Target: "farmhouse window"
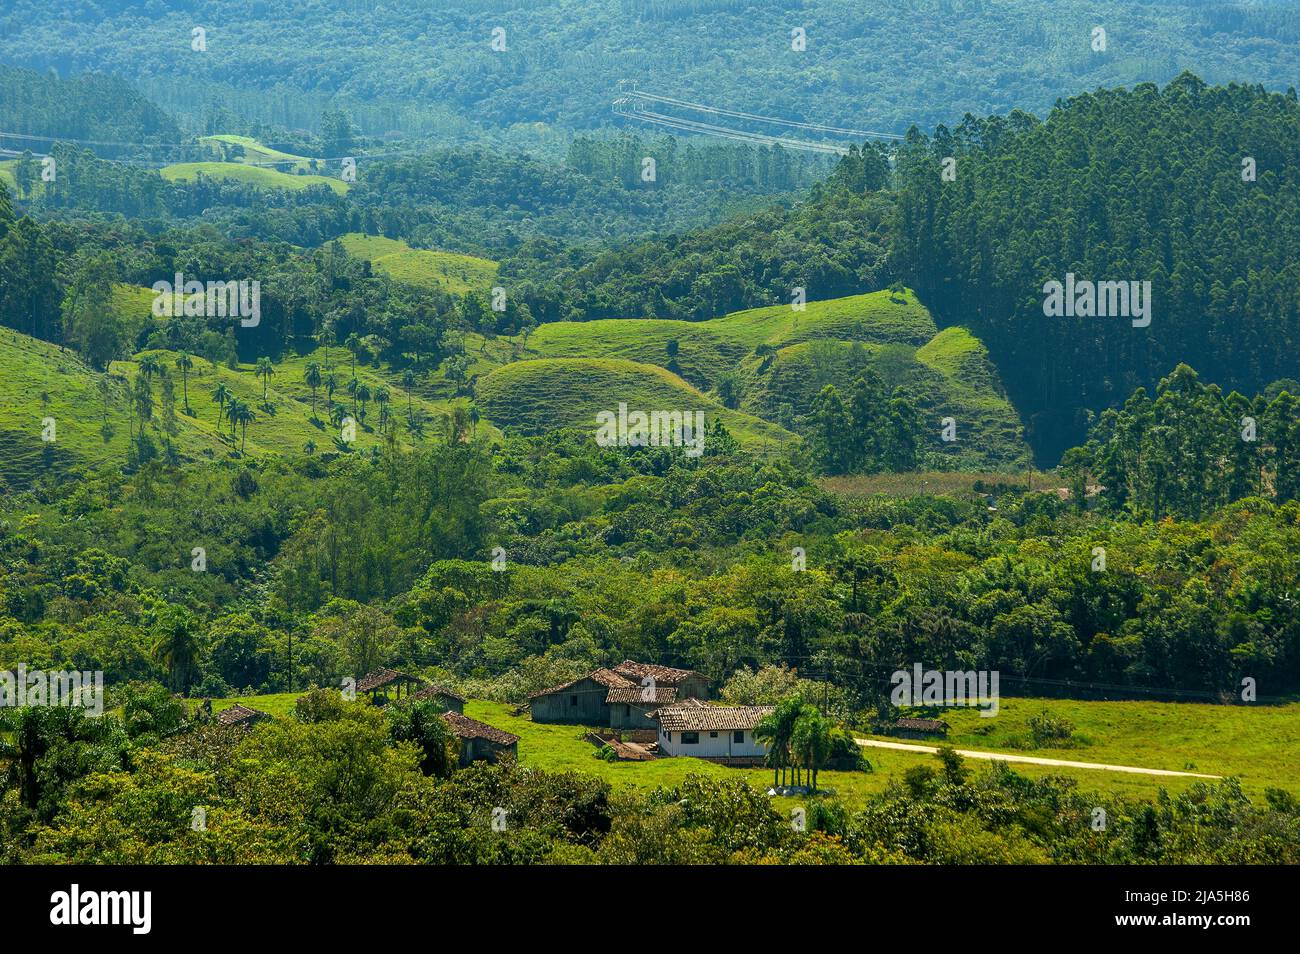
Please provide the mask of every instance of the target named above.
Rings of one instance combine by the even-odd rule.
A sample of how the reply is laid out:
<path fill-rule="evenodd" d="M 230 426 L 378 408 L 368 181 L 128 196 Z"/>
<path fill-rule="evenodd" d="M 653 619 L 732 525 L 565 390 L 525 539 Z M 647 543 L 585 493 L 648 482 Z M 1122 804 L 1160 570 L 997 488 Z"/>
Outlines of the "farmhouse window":
<path fill-rule="evenodd" d="M 719 734 L 715 731 L 711 731 L 709 734 L 710 738 L 717 738 Z"/>
<path fill-rule="evenodd" d="M 575 694 L 569 697 L 570 706 L 576 707 L 578 704 L 578 696 Z"/>
<path fill-rule="evenodd" d="M 733 743 L 743 743 L 745 740 L 745 732 L 742 730 L 737 730 L 733 732 Z"/>
<path fill-rule="evenodd" d="M 688 745 L 698 744 L 699 740 L 699 732 L 681 732 L 681 744 Z"/>

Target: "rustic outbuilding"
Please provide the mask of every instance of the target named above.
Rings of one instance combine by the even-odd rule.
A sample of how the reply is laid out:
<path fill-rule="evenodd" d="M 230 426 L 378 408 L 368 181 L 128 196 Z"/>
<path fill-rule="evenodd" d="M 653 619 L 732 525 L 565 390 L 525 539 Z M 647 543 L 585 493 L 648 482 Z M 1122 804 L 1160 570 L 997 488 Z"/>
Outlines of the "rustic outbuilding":
<path fill-rule="evenodd" d="M 261 721 L 272 718 L 269 714 L 240 704 L 236 704 L 216 714 L 216 724 L 224 726 L 230 726 L 249 727 Z"/>
<path fill-rule="evenodd" d="M 449 710 L 442 715 L 449 727 L 460 741 L 459 767 L 464 767 L 476 760 L 483 760 L 494 763 L 504 756 L 517 758 L 518 737 L 512 734 L 465 716 L 460 713 Z"/>
<path fill-rule="evenodd" d="M 419 686 L 424 681 L 417 677 L 385 667 L 380 667 L 362 677 L 355 686 L 357 692 L 369 694 L 373 703 L 384 704 L 390 701 L 396 701 L 402 698 L 402 686 L 406 687 L 409 695 L 412 686 Z M 389 687 L 392 687 L 393 695 L 389 697 Z"/>
<path fill-rule="evenodd" d="M 530 695 L 529 702 L 534 722 L 577 723 L 623 729 L 657 729 L 657 724 L 647 716 L 653 710 L 687 698 L 707 697 L 708 679 L 698 672 L 626 660 L 612 668 L 600 668 L 583 677 Z"/>

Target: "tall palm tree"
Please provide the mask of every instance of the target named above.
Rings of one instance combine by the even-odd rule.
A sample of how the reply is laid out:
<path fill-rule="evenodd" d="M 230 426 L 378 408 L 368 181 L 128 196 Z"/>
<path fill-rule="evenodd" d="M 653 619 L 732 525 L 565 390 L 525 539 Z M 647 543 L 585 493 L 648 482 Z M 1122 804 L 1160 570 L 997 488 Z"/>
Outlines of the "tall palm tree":
<path fill-rule="evenodd" d="M 219 406 L 219 412 L 218 421 L 225 416 L 225 407 L 228 402 L 234 399 L 234 395 L 224 382 L 218 382 L 212 393 L 213 400 L 217 402 Z"/>
<path fill-rule="evenodd" d="M 232 423 L 232 438 L 234 434 L 234 425 L 238 424 L 241 428 L 241 454 L 245 449 L 247 428 L 248 424 L 257 420 L 250 406 L 245 402 L 236 400 L 232 405 L 230 414 Z"/>
<path fill-rule="evenodd" d="M 316 420 L 317 416 L 316 409 L 316 394 L 322 383 L 322 372 L 320 363 L 315 361 L 311 361 L 306 366 L 304 370 L 304 382 L 310 387 L 312 395 L 312 419 Z"/>
<path fill-rule="evenodd" d="M 776 769 L 780 768 L 780 784 L 784 785 L 786 778 L 786 769 L 790 762 L 790 745 L 795 724 L 804 704 L 801 697 L 796 696 L 779 703 L 774 711 L 762 720 L 755 730 L 755 738 L 765 743 L 768 749 L 768 762 L 774 769 L 774 784 L 776 784 Z"/>
<path fill-rule="evenodd" d="M 255 372 L 256 376 L 262 379 L 264 388 L 263 397 L 263 406 L 266 407 L 268 400 L 268 394 L 269 380 L 275 373 L 273 361 L 268 357 L 259 357 L 256 364 Z"/>
<path fill-rule="evenodd" d="M 359 403 L 358 418 L 364 422 L 366 415 L 366 405 L 372 399 L 372 394 L 368 386 L 363 383 L 359 383 L 354 391 L 354 401 Z"/>
<path fill-rule="evenodd" d="M 804 705 L 801 709 L 793 727 L 791 738 L 791 747 L 798 760 L 797 764 L 801 764 L 806 768 L 811 789 L 815 791 L 817 787 L 817 776 L 821 765 L 829 756 L 831 748 L 830 735 L 830 724 L 814 706 Z"/>
<path fill-rule="evenodd" d="M 166 669 L 168 685 L 175 691 L 183 691 L 192 681 L 197 672 L 198 642 L 193 619 L 188 612 L 182 609 L 175 609 L 165 615 L 154 628 L 155 642 L 152 650 L 154 658 Z"/>
<path fill-rule="evenodd" d="M 188 374 L 193 367 L 193 362 L 189 354 L 186 350 L 182 350 L 179 354 L 175 361 L 176 367 L 182 371 L 183 381 L 183 401 L 186 415 L 192 414 L 188 401 L 188 392 L 187 388 Z"/>
<path fill-rule="evenodd" d="M 332 424 L 336 427 L 341 428 L 345 419 L 349 417 L 345 407 L 340 404 L 331 404 L 329 410 L 329 418 Z"/>
<path fill-rule="evenodd" d="M 225 418 L 230 423 L 232 440 L 236 433 L 237 410 L 240 400 L 236 397 L 232 396 L 227 403 L 225 411 Z"/>
<path fill-rule="evenodd" d="M 360 347 L 360 338 L 354 331 L 346 338 L 345 345 L 351 354 L 351 366 L 353 378 L 355 379 L 357 353 Z"/>
<path fill-rule="evenodd" d="M 408 368 L 403 372 L 401 380 L 402 385 L 405 390 L 408 401 L 408 423 L 412 418 L 412 390 L 416 383 L 417 379 L 414 371 Z"/>
<path fill-rule="evenodd" d="M 779 783 L 778 773 L 780 764 L 776 742 L 777 730 L 777 721 L 774 712 L 764 717 L 754 728 L 754 739 L 766 747 L 766 762 L 773 770 L 773 788 L 778 787 Z"/>
<path fill-rule="evenodd" d="M 381 431 L 388 422 L 388 406 L 390 399 L 390 393 L 386 387 L 381 386 L 376 388 L 373 397 L 379 407 Z"/>
<path fill-rule="evenodd" d="M 321 328 L 316 337 L 317 343 L 324 353 L 324 367 L 326 372 L 329 372 L 332 368 L 330 347 L 334 340 L 334 330 L 332 324 L 327 322 Z"/>
<path fill-rule="evenodd" d="M 162 369 L 161 363 L 157 357 L 153 355 L 148 355 L 139 359 L 139 370 L 151 384 L 154 375 L 161 373 Z"/>

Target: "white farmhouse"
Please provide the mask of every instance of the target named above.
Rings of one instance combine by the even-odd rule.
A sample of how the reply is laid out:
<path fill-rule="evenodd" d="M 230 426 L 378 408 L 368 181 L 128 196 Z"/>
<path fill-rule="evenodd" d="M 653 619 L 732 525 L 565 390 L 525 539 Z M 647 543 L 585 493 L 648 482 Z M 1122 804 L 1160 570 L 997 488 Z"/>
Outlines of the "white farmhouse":
<path fill-rule="evenodd" d="M 709 759 L 762 759 L 766 754 L 766 746 L 754 739 L 754 729 L 774 708 L 769 706 L 724 707 L 711 705 L 696 699 L 687 699 L 680 703 L 655 710 L 649 716 L 658 723 L 658 745 L 660 753 L 667 756 L 691 756 Z"/>

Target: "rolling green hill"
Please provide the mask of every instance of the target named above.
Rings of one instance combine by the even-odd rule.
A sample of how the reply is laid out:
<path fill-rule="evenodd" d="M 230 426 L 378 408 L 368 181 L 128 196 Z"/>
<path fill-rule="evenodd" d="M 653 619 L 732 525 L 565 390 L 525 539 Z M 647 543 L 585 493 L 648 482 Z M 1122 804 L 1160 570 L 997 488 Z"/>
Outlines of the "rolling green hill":
<path fill-rule="evenodd" d="M 702 322 L 677 321 L 662 319 L 616 319 L 577 323 L 551 323 L 540 326 L 528 339 L 528 349 L 542 357 L 619 357 L 669 368 L 700 388 L 712 388 L 721 374 L 736 367 L 744 357 L 763 345 L 776 349 L 801 342 L 818 339 L 923 345 L 938 331 L 930 315 L 909 291 L 896 295 L 883 291 L 826 301 L 809 302 L 801 313 L 787 304 L 747 310 Z"/>
<path fill-rule="evenodd" d="M 414 249 L 402 241 L 359 233 L 348 233 L 337 240 L 349 254 L 368 261 L 377 269 L 395 280 L 426 287 L 440 287 L 453 294 L 464 294 L 470 291 L 485 291 L 493 285 L 499 265 L 490 260 L 462 254 L 437 250 Z"/>
<path fill-rule="evenodd" d="M 478 380 L 475 394 L 485 416 L 501 427 L 534 433 L 557 427 L 596 428 L 596 414 L 601 411 L 617 412 L 620 402 L 626 402 L 630 411 L 704 411 L 706 423 L 718 418 L 742 445 L 755 449 L 765 446 L 788 446 L 799 438 L 778 426 L 746 414 L 727 409 L 666 369 L 628 360 L 609 358 L 557 358 L 528 360 L 506 364 Z"/>
<path fill-rule="evenodd" d="M 266 146 L 251 137 L 225 134 L 200 137 L 199 142 L 211 151 L 224 163 L 235 163 L 258 164 L 290 173 L 315 171 L 312 159 L 280 151 Z"/>
<path fill-rule="evenodd" d="M 984 346 L 962 327 L 940 330 L 912 293 L 883 291 L 808 304 L 802 312 L 785 305 L 746 310 L 704 322 L 640 319 L 545 324 L 528 337 L 528 352 L 547 359 L 611 358 L 664 368 L 704 391 L 714 389 L 723 375 L 736 370 L 741 382 L 740 412 L 795 430 L 824 385 L 848 388 L 864 368 L 871 367 L 891 387 L 905 387 L 938 435 L 943 417 L 955 418 L 958 441 L 947 444 L 937 439 L 929 447 L 965 467 L 1022 467 L 1029 459 L 1018 415 L 1008 400 Z"/>
<path fill-rule="evenodd" d="M 424 439 L 405 428 L 407 394 L 395 369 L 358 365 L 356 376 L 372 393 L 386 387 L 401 440 L 431 439 L 441 432 L 441 417 L 472 400 L 460 391 L 472 389 L 483 434 L 511 429 L 532 434 L 556 427 L 596 428 L 596 413 L 626 403 L 631 411 L 703 411 L 708 421 L 719 418 L 744 447 L 760 450 L 793 447 L 815 396 L 828 383 L 846 389 L 864 368 L 873 368 L 890 387 L 905 387 L 937 436 L 928 448 L 951 459 L 953 466 L 994 470 L 1022 467 L 1028 459 L 1020 424 L 981 343 L 961 327 L 937 332 L 927 312 L 911 295 L 883 292 L 809 304 L 802 313 L 783 305 L 740 312 L 707 322 L 632 320 L 542 326 L 527 339 L 466 337 L 470 385 L 458 387 L 441 369 L 418 375 L 409 404 L 426 422 Z M 277 361 L 264 405 L 262 384 L 249 364 L 232 370 L 195 357 L 188 384 L 191 415 L 183 412 L 183 388 L 173 351 L 143 352 L 100 375 L 57 346 L 7 330 L 0 365 L 0 449 L 5 451 L 0 478 L 23 485 L 60 454 L 99 465 L 122 466 L 136 422 L 128 399 L 143 356 L 153 354 L 173 380 L 176 404 L 174 426 L 164 423 L 161 381 L 154 381 L 154 418 L 145 428 L 159 448 L 169 440 L 182 460 L 244 452 L 255 455 L 301 450 L 310 443 L 318 453 L 337 450 L 338 427 L 327 420 L 325 388 L 316 391 L 317 420 L 313 420 L 311 391 L 302 381 L 307 362 L 333 363 L 336 402 L 351 410 L 351 363 L 344 348 Z M 110 301 L 129 340 L 150 320 L 151 290 L 118 284 Z M 219 383 L 252 408 L 257 420 L 233 438 L 211 395 Z M 379 237 L 353 236 L 350 251 L 381 261 L 406 252 L 402 243 Z M 379 443 L 377 404 L 372 399 L 353 450 Z M 725 407 L 716 388 L 723 374 L 733 373 L 739 384 L 739 406 Z M 52 447 L 40 441 L 40 420 L 48 415 L 58 421 L 58 439 Z M 937 439 L 941 417 L 956 420 L 958 440 L 947 445 Z"/>

